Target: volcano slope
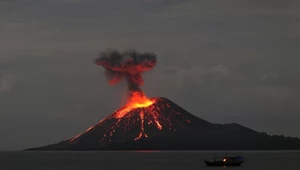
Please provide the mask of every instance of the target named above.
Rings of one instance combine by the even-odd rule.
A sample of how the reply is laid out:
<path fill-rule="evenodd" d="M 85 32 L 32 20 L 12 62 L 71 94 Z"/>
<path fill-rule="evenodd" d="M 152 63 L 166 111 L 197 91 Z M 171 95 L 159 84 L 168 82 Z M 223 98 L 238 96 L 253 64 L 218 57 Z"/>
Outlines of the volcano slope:
<path fill-rule="evenodd" d="M 271 136 L 264 133 L 260 133 L 237 124 L 227 124 L 223 125 L 210 123 L 191 114 L 168 99 L 159 97 L 151 99 L 152 103 L 145 107 L 141 107 L 130 109 L 124 107 L 118 110 L 106 118 L 102 120 L 97 124 L 89 128 L 84 132 L 71 139 L 60 142 L 56 144 L 36 148 L 26 149 L 29 150 L 250 150 L 254 149 L 257 150 L 261 149 L 265 150 L 284 149 L 300 149 L 300 140 L 296 138 L 277 136 Z"/>

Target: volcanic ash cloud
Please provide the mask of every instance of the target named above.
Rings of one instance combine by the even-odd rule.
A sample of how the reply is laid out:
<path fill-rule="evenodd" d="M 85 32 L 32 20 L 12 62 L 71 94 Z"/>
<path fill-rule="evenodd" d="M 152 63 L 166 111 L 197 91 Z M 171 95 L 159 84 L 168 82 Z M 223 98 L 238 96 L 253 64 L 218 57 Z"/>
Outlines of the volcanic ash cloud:
<path fill-rule="evenodd" d="M 118 84 L 124 77 L 128 83 L 128 87 L 130 92 L 142 92 L 140 87 L 144 82 L 142 77 L 142 73 L 150 70 L 155 67 L 157 62 L 156 55 L 153 53 L 148 52 L 144 53 L 140 53 L 134 50 L 130 51 L 122 52 L 122 53 L 116 50 L 108 50 L 101 53 L 99 58 L 96 59 L 96 64 L 102 66 L 106 69 L 105 72 L 107 78 L 110 85 Z"/>

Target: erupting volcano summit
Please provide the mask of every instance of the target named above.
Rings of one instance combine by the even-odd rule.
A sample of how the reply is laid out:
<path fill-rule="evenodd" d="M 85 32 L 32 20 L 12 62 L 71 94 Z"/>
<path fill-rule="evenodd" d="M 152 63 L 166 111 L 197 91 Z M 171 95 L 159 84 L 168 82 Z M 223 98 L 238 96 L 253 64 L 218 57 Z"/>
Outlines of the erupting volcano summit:
<path fill-rule="evenodd" d="M 106 118 L 102 120 L 96 125 L 89 128 L 83 133 L 78 135 L 70 140 L 68 141 L 75 146 L 78 142 L 81 145 L 87 141 L 86 148 L 90 143 L 90 135 L 95 136 L 95 141 L 93 141 L 93 145 L 97 144 L 103 146 L 110 143 L 131 141 L 146 138 L 153 136 L 162 136 L 168 134 L 183 132 L 185 128 L 192 127 L 190 119 L 194 117 L 168 100 L 163 98 L 156 98 L 148 99 L 139 86 L 143 84 L 142 73 L 145 71 L 151 70 L 156 64 L 156 56 L 152 53 L 139 53 L 135 51 L 120 53 L 114 49 L 106 52 L 101 53 L 101 57 L 96 60 L 96 64 L 104 67 L 109 84 L 115 84 L 119 82 L 124 78 L 127 80 L 129 94 L 125 105 Z"/>
<path fill-rule="evenodd" d="M 128 92 L 126 103 L 119 109 L 82 133 L 68 140 L 63 141 L 59 143 L 38 148 L 28 149 L 31 150 L 127 150 L 145 150 L 149 149 L 154 150 L 204 150 L 208 149 L 213 150 L 220 150 L 225 149 L 229 150 L 236 149 L 275 149 L 281 147 L 280 149 L 300 149 L 300 139 L 275 137 L 270 136 L 263 133 L 259 133 L 237 124 L 228 124 L 222 125 L 210 123 L 191 114 L 168 99 L 160 97 L 148 98 L 146 96 L 140 87 L 143 83 L 142 74 L 154 68 L 156 64 L 156 55 L 152 53 L 139 53 L 135 51 L 125 52 L 121 53 L 115 50 L 109 50 L 100 54 L 100 57 L 96 60 L 96 64 L 104 67 L 106 76 L 110 85 L 116 84 L 123 79 L 127 80 L 128 84 Z"/>

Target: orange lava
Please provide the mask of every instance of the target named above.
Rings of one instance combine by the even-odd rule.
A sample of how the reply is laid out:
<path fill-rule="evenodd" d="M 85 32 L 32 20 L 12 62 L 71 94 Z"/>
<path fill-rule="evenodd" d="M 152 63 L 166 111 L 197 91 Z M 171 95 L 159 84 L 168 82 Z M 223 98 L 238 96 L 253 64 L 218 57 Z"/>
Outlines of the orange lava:
<path fill-rule="evenodd" d="M 130 95 L 127 102 L 121 109 L 117 110 L 113 116 L 114 118 L 118 120 L 114 126 L 109 127 L 109 136 L 111 136 L 112 137 L 115 131 L 115 129 L 118 125 L 123 117 L 132 115 L 128 115 L 133 109 L 142 108 L 148 108 L 157 101 L 155 100 L 157 99 L 151 99 L 147 98 L 143 92 L 130 92 Z M 144 129 L 145 117 L 144 111 L 142 109 L 139 113 L 139 117 L 140 127 L 140 131 L 139 135 L 134 139 L 137 140 L 143 137 L 148 137 Z M 156 127 L 160 130 L 162 130 L 162 126 L 158 119 L 158 113 L 154 112 L 150 115 L 155 123 Z M 89 131 L 95 127 L 93 126 L 89 128 L 84 132 L 76 136 L 69 141 L 72 142 L 79 138 L 81 135 Z M 100 124 L 101 122 L 106 119 L 104 119 L 99 122 Z M 147 122 L 148 124 L 154 122 Z M 104 138 L 103 139 L 107 136 L 106 135 L 102 137 Z"/>
<path fill-rule="evenodd" d="M 142 111 L 140 112 L 141 126 L 141 130 L 138 137 L 134 139 L 137 140 L 139 139 L 143 136 L 148 137 L 144 130 L 144 112 Z"/>
<path fill-rule="evenodd" d="M 132 110 L 136 108 L 140 108 L 152 106 L 151 105 L 156 102 L 153 100 L 148 99 L 143 92 L 131 92 L 131 94 L 130 98 L 129 98 L 127 103 L 122 109 L 118 110 L 118 111 L 115 118 L 117 118 L 119 119 L 123 117 Z"/>
<path fill-rule="evenodd" d="M 119 110 L 118 109 L 116 116 L 115 114 L 115 118 L 120 119 L 130 112 L 132 110 L 138 108 L 145 108 L 151 106 L 154 102 L 155 104 L 155 99 L 151 100 L 152 99 L 147 98 L 143 92 L 131 92 L 131 95 L 128 100 L 126 104 Z M 139 113 L 141 125 L 141 130 L 138 137 L 135 138 L 135 140 L 137 140 L 143 137 L 143 136 L 147 138 L 148 137 L 144 129 L 144 121 L 145 123 L 144 112 L 142 111 Z M 157 125 L 158 129 L 162 130 L 162 127 L 156 118 L 154 118 Z"/>
<path fill-rule="evenodd" d="M 136 135 L 132 140 L 138 140 L 144 138 L 148 138 L 151 134 L 147 134 L 149 127 L 154 127 L 161 132 L 163 129 L 169 131 L 177 131 L 177 128 L 185 128 L 179 121 L 175 120 L 171 121 L 172 116 L 161 115 L 161 112 L 165 112 L 167 110 L 169 114 L 180 115 L 182 114 L 174 110 L 173 110 L 169 104 L 161 105 L 156 103 L 160 102 L 160 98 L 155 98 L 151 99 L 147 98 L 143 92 L 130 92 L 130 95 L 126 103 L 126 104 L 109 116 L 103 119 L 96 125 L 89 128 L 84 132 L 76 136 L 69 141 L 72 143 L 76 143 L 77 139 L 84 134 L 88 133 L 97 127 L 105 126 L 105 134 L 101 135 L 99 142 L 101 143 L 110 142 L 112 141 L 112 138 L 121 126 L 124 126 L 124 137 L 128 133 L 126 132 L 132 130 L 131 125 L 139 127 L 139 131 Z M 102 124 L 109 120 L 113 120 L 111 124 Z M 185 119 L 186 123 L 191 123 L 191 120 Z M 184 117 L 181 118 L 184 119 Z"/>

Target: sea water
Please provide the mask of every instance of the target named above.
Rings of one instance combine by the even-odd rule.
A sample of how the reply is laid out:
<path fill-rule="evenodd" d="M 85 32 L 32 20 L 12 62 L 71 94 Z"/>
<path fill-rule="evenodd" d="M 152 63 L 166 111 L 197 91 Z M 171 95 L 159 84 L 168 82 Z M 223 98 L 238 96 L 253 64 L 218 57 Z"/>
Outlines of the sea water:
<path fill-rule="evenodd" d="M 300 169 L 300 151 L 191 151 L 179 151 L 150 151 L 108 152 L 86 151 L 79 152 L 73 151 L 66 152 L 64 151 L 51 151 L 47 152 L 41 151 L 10 151 L 12 152 L 4 151 L 0 153 L 0 170 L 201 170 L 210 169 L 208 170 L 221 169 L 228 169 L 236 168 L 244 170 L 296 170 Z M 207 159 L 211 159 L 215 157 L 230 156 L 238 156 L 239 154 L 245 158 L 245 162 L 242 167 L 206 167 L 203 160 Z"/>

